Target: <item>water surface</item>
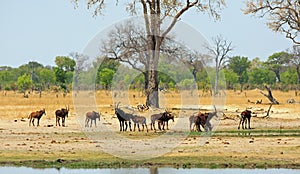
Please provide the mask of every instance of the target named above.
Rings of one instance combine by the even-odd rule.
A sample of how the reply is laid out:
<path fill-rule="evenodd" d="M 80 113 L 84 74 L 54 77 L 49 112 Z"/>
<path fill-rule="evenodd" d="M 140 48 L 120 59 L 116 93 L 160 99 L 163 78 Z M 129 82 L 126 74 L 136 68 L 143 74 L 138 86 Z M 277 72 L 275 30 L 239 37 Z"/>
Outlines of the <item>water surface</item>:
<path fill-rule="evenodd" d="M 201 173 L 206 174 L 242 174 L 240 173 L 247 174 L 288 174 L 300 174 L 300 169 L 206 169 L 194 168 L 190 169 L 160 168 L 130 168 L 108 169 L 70 169 L 62 168 L 58 169 L 54 168 L 40 169 L 36 169 L 24 167 L 0 167 L 0 174 L 11 174 L 15 173 L 28 174 L 83 174 L 81 173 L 88 174 L 129 174 L 127 173 L 134 174 L 197 174 Z"/>

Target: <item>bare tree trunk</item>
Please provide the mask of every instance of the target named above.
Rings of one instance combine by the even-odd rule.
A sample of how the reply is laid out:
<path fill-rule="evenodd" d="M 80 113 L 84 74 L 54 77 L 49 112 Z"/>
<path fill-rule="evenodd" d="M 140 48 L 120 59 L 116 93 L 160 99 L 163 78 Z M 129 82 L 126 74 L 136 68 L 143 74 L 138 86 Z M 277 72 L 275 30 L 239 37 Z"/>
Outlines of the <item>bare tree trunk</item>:
<path fill-rule="evenodd" d="M 269 101 L 273 104 L 279 104 L 279 102 L 273 97 L 272 92 L 270 86 L 265 85 L 267 86 L 264 87 L 268 90 L 268 95 L 263 92 L 264 91 L 260 91 L 261 95 L 262 94 L 269 99 Z"/>
<path fill-rule="evenodd" d="M 300 85 L 300 66 L 297 66 L 296 69 L 297 74 L 298 78 L 298 85 Z"/>
<path fill-rule="evenodd" d="M 144 72 L 143 73 L 145 82 L 144 83 L 144 90 L 147 90 L 149 85 L 149 71 L 147 70 Z"/>
<path fill-rule="evenodd" d="M 159 108 L 159 102 L 158 87 L 159 83 L 158 76 L 158 65 L 160 53 L 160 49 L 162 38 L 158 35 L 154 36 L 153 35 L 152 44 L 152 45 L 154 49 L 150 50 L 152 52 L 151 56 L 150 65 L 148 90 L 147 94 L 146 105 L 149 106 L 156 108 Z"/>
<path fill-rule="evenodd" d="M 214 91 L 214 95 L 218 95 L 218 89 L 219 83 L 218 85 L 219 77 L 219 68 L 216 62 L 216 71 L 215 84 L 214 89 L 215 87 Z"/>
<path fill-rule="evenodd" d="M 271 103 L 270 107 L 269 108 L 265 117 L 269 117 L 269 115 L 271 108 L 273 104 Z"/>
<path fill-rule="evenodd" d="M 150 71 L 150 78 L 149 83 L 147 96 L 146 105 L 149 106 L 156 108 L 160 107 L 159 106 L 158 89 L 158 71 L 154 70 L 152 71 Z"/>

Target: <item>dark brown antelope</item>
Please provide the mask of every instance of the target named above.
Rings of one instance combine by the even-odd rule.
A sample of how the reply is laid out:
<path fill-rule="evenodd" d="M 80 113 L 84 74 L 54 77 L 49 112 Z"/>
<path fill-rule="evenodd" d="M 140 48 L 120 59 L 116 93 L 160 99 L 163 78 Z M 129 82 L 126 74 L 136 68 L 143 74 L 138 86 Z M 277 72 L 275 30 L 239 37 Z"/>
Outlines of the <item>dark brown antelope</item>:
<path fill-rule="evenodd" d="M 32 123 L 32 125 L 35 126 L 34 123 L 34 119 L 37 119 L 37 126 L 39 126 L 39 121 L 44 113 L 46 115 L 45 109 L 42 110 L 30 113 L 28 117 L 29 120 L 30 118 L 29 122 L 29 126 L 31 126 L 31 121 Z"/>
<path fill-rule="evenodd" d="M 56 116 L 56 127 L 58 123 L 59 127 L 60 125 L 60 118 L 62 118 L 62 126 L 65 127 L 65 117 L 68 117 L 69 109 L 69 107 L 65 107 L 67 108 L 63 108 L 59 110 L 56 110 L 55 114 Z"/>
<path fill-rule="evenodd" d="M 140 131 L 139 123 L 140 124 L 141 124 L 143 128 L 142 131 L 144 131 L 144 128 L 145 126 L 148 133 L 148 130 L 146 122 L 146 118 L 143 116 L 141 116 L 133 115 L 132 120 L 134 124 L 134 128 L 133 131 L 135 131 L 136 126 L 138 127 L 138 131 Z"/>
<path fill-rule="evenodd" d="M 194 130 L 194 128 L 191 129 L 191 126 L 194 122 L 194 127 L 196 127 L 196 129 L 199 133 L 201 130 L 200 126 L 202 126 L 205 131 L 210 131 L 212 130 L 212 126 L 210 122 L 211 119 L 215 116 L 217 116 L 217 111 L 215 105 L 214 107 L 215 111 L 213 112 L 208 113 L 204 113 L 198 112 L 199 113 L 195 116 L 192 116 L 189 118 L 190 122 L 190 130 Z"/>
<path fill-rule="evenodd" d="M 195 123 L 197 119 L 197 115 L 193 115 L 189 117 L 190 127 L 190 131 L 193 131 L 195 126 Z"/>
<path fill-rule="evenodd" d="M 169 130 L 168 125 L 168 121 L 171 120 L 174 122 L 174 116 L 170 113 L 172 112 L 167 112 L 169 113 L 162 116 L 162 117 L 157 120 L 159 120 L 158 124 L 159 122 L 159 128 L 161 131 L 161 124 L 162 126 L 162 130 L 164 130 L 164 126 L 166 125 L 168 131 Z"/>
<path fill-rule="evenodd" d="M 165 122 L 167 118 L 168 118 L 172 119 L 171 116 L 172 118 L 171 112 L 165 111 L 166 112 L 151 115 L 151 121 L 150 126 L 151 124 L 151 130 L 154 130 L 152 129 L 156 130 L 155 126 L 155 122 L 157 119 L 158 123 L 158 127 L 161 131 L 161 125 L 163 125 L 163 121 L 165 120 Z M 173 117 L 173 121 L 174 121 L 174 115 Z"/>
<path fill-rule="evenodd" d="M 241 113 L 240 117 L 240 121 L 238 127 L 239 130 L 240 128 L 241 123 L 242 125 L 242 129 L 244 129 L 244 122 L 245 124 L 245 129 L 247 129 L 247 125 L 246 125 L 245 121 L 248 122 L 248 129 L 251 129 L 250 126 L 251 113 L 252 113 L 251 111 L 246 109 L 246 110 Z"/>
<path fill-rule="evenodd" d="M 87 112 L 86 114 L 85 127 L 89 127 L 88 126 L 90 120 L 90 127 L 92 127 L 92 123 L 94 119 L 95 126 L 96 128 L 96 120 L 97 118 L 100 122 L 100 114 L 97 112 L 93 111 L 91 112 Z"/>
<path fill-rule="evenodd" d="M 133 115 L 128 113 L 126 113 L 122 110 L 119 107 L 118 109 L 119 104 L 119 102 L 116 106 L 115 104 L 115 114 L 116 114 L 119 121 L 120 127 L 120 131 L 127 131 L 128 123 L 129 125 L 130 131 L 132 131 L 131 126 L 131 122 L 130 120 L 132 119 Z"/>

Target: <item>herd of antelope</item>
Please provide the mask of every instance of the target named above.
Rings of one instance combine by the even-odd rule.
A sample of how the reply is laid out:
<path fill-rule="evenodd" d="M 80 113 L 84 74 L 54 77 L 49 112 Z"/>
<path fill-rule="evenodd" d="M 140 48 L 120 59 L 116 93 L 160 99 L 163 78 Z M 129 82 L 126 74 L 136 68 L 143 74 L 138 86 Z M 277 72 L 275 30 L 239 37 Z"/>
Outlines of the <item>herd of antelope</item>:
<path fill-rule="evenodd" d="M 65 127 L 65 118 L 68 117 L 69 109 L 69 107 L 65 107 L 67 108 L 62 108 L 55 111 L 56 121 L 56 127 L 58 123 L 59 127 L 60 125 L 60 118 L 62 121 L 62 126 Z M 39 126 L 39 122 L 41 118 L 45 113 L 46 116 L 46 113 L 45 108 L 39 111 L 31 112 L 28 117 L 29 121 L 29 126 L 31 126 L 31 122 L 34 127 L 34 120 L 37 119 L 37 126 Z"/>
<path fill-rule="evenodd" d="M 130 131 L 132 131 L 131 122 L 132 121 L 134 125 L 132 130 L 135 131 L 137 126 L 138 131 L 144 131 L 146 127 L 147 133 L 149 130 L 146 121 L 146 117 L 138 115 L 131 113 L 127 113 L 119 107 L 119 103 L 115 105 L 115 114 L 119 120 L 120 131 L 127 131 L 128 127 Z M 218 117 L 216 107 L 213 108 L 215 109 L 213 112 L 205 113 L 198 112 L 198 113 L 189 117 L 189 128 L 191 132 L 195 130 L 199 132 L 202 131 L 201 126 L 204 131 L 212 131 L 212 125 L 210 121 L 214 117 Z M 169 129 L 168 125 L 168 121 L 171 120 L 174 122 L 174 115 L 169 111 L 165 110 L 164 112 L 158 113 L 151 115 L 151 119 L 150 128 L 152 130 L 156 130 L 155 126 L 155 122 L 157 122 L 158 128 L 160 130 L 165 130 L 165 125 L 167 130 Z M 65 107 L 67 108 L 62 108 L 55 111 L 56 122 L 56 126 L 61 126 L 60 119 L 64 128 L 65 126 L 65 120 L 68 115 L 69 111 L 69 107 Z M 94 120 L 94 124 L 96 128 L 96 120 L 100 121 L 100 112 L 90 111 L 85 114 L 85 127 L 92 127 L 92 123 Z M 238 129 L 240 129 L 240 125 L 242 125 L 242 129 L 247 129 L 247 122 L 248 124 L 248 129 L 252 129 L 250 127 L 251 111 L 247 110 L 240 113 L 240 119 Z M 46 113 L 45 108 L 41 110 L 30 113 L 28 117 L 29 121 L 29 126 L 32 124 L 34 127 L 34 120 L 37 119 L 37 125 L 38 127 L 41 117 Z M 138 111 L 142 112 L 150 108 L 144 105 L 138 105 Z M 143 127 L 140 130 L 140 124 Z"/>

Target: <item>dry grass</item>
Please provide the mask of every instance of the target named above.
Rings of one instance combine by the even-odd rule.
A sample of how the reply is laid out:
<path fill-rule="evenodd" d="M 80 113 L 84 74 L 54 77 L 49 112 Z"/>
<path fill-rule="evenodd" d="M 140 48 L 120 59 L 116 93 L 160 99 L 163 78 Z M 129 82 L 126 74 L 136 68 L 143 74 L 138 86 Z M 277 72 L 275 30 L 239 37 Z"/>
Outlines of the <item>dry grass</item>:
<path fill-rule="evenodd" d="M 102 152 L 100 152 L 95 143 L 86 137 L 78 123 L 79 119 L 84 119 L 84 115 L 79 115 L 75 110 L 73 102 L 80 98 L 81 102 L 87 105 L 91 105 L 95 102 L 98 109 L 103 114 L 100 124 L 109 123 L 117 133 L 119 129 L 117 120 L 114 116 L 114 102 L 116 101 L 115 94 L 105 91 L 97 91 L 94 99 L 94 93 L 88 92 L 80 92 L 74 99 L 70 93 L 64 98 L 61 93 L 57 99 L 56 93 L 44 93 L 41 99 L 38 94 L 32 94 L 27 98 L 23 98 L 21 93 L 8 92 L 5 96 L 0 94 L 0 139 L 4 142 L 0 149 L 1 158 L 0 162 L 9 161 L 35 160 L 41 157 L 47 160 L 51 160 L 59 158 L 70 159 L 77 159 L 83 156 L 87 156 L 87 159 L 92 161 L 109 158 L 110 156 Z M 279 164 L 281 160 L 286 164 L 293 164 L 300 165 L 299 156 L 300 151 L 299 142 L 300 114 L 299 103 L 291 104 L 286 103 L 287 99 L 294 98 L 298 103 L 300 100 L 300 96 L 295 96 L 294 91 L 286 92 L 274 91 L 274 97 L 282 104 L 273 106 L 270 118 L 266 119 L 261 118 L 266 112 L 269 106 L 269 101 L 257 90 L 253 90 L 242 92 L 226 91 L 224 111 L 228 119 L 221 120 L 217 130 L 221 132 L 216 134 L 214 137 L 208 140 L 204 146 L 196 146 L 200 138 L 196 134 L 191 136 L 184 140 L 182 144 L 171 152 L 160 159 L 152 159 L 155 161 L 163 161 L 170 158 L 178 159 L 179 161 L 199 158 L 212 159 L 224 163 L 224 157 L 226 157 L 226 163 L 232 163 L 244 161 L 255 162 L 258 160 L 262 164 L 266 161 L 270 161 L 274 160 Z M 172 108 L 185 104 L 195 103 L 195 98 L 188 92 L 179 93 L 173 92 L 161 94 L 161 100 L 163 107 Z M 253 131 L 237 131 L 238 116 L 241 111 L 250 107 L 257 115 L 252 120 L 251 126 L 255 128 Z M 126 94 L 118 94 L 121 104 L 128 103 L 132 106 L 136 106 L 139 103 L 144 103 L 145 99 L 139 91 L 130 91 L 127 98 Z M 66 121 L 67 128 L 55 127 L 55 110 L 66 106 L 70 106 L 70 114 Z M 39 127 L 29 127 L 27 117 L 30 112 L 42 109 L 45 108 L 47 115 L 42 117 Z M 199 96 L 194 92 L 193 96 L 197 98 L 196 103 L 198 102 L 202 108 L 206 108 L 211 109 L 212 102 L 219 98 L 214 99 L 207 95 L 203 96 L 201 91 Z M 152 138 L 159 135 L 151 131 L 148 133 L 124 133 L 119 135 L 130 137 L 134 139 L 143 138 Z M 262 99 L 263 103 L 258 105 L 248 102 L 248 100 L 254 101 Z M 277 134 L 272 137 L 272 132 L 264 136 L 263 131 L 273 130 Z M 290 133 L 288 136 L 282 135 L 276 131 L 285 130 Z M 187 117 L 196 110 L 186 111 L 183 117 Z M 50 127 L 44 127 L 49 125 L 54 125 Z M 240 134 L 241 132 L 243 136 L 236 136 Z M 99 156 L 92 156 L 93 153 Z M 254 134 L 260 134 L 255 137 Z M 111 158 L 112 161 L 117 158 Z"/>

